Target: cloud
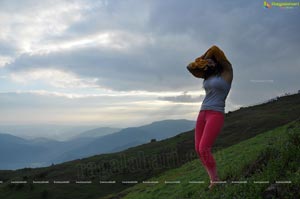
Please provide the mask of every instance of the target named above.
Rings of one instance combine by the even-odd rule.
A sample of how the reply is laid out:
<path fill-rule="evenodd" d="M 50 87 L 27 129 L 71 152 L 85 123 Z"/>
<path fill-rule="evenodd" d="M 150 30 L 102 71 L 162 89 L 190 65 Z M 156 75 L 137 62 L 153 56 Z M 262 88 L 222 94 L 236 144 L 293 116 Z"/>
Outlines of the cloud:
<path fill-rule="evenodd" d="M 89 124 L 101 126 L 128 127 L 148 123 L 157 120 L 162 120 L 166 118 L 173 119 L 180 119 L 184 118 L 189 119 L 194 119 L 197 112 L 197 105 L 193 105 L 187 106 L 155 100 L 155 98 L 142 96 L 137 98 L 132 96 L 109 96 L 101 95 L 97 96 L 71 97 L 63 93 L 53 93 L 40 91 L 26 92 L 21 91 L 19 92 L 12 92 L 0 93 L 0 106 L 1 110 L 0 114 L 1 120 L 0 124 L 73 124 Z"/>
<path fill-rule="evenodd" d="M 89 0 L 47 0 L 43 1 L 31 0 L 23 1 L 5 0 L 0 2 L 0 74 L 2 82 L 0 89 L 6 91 L 14 91 L 19 89 L 24 92 L 29 90 L 37 92 L 29 94 L 45 101 L 47 107 L 52 99 L 81 100 L 76 106 L 83 107 L 87 104 L 97 106 L 94 99 L 105 103 L 106 110 L 110 107 L 117 113 L 117 107 L 125 109 L 125 105 L 115 105 L 122 95 L 132 110 L 136 110 L 133 105 L 137 105 L 140 109 L 130 115 L 132 120 L 143 117 L 139 113 L 151 115 L 159 114 L 169 118 L 172 113 L 175 117 L 196 114 L 191 108 L 186 113 L 184 107 L 195 107 L 205 93 L 202 87 L 202 79 L 194 78 L 186 69 L 186 65 L 202 54 L 212 45 L 216 44 L 223 50 L 233 65 L 234 77 L 226 109 L 230 110 L 240 106 L 266 100 L 287 92 L 298 90 L 300 72 L 299 68 L 300 60 L 299 56 L 300 26 L 296 25 L 300 16 L 299 9 L 263 9 L 263 2 L 246 2 L 235 0 L 229 2 L 188 0 L 190 1 L 157 0 L 141 2 L 136 0 L 115 0 L 111 1 Z M 34 106 L 34 101 L 28 100 L 27 107 Z M 53 111 L 57 105 L 61 109 L 60 103 L 55 103 L 51 105 Z M 151 103 L 157 104 L 155 111 L 151 109 Z M 18 97 L 26 98 L 27 94 L 19 93 Z M 145 101 L 147 108 L 143 110 L 142 106 Z M 40 105 L 41 112 L 45 109 Z M 85 109 L 86 113 L 92 109 Z M 54 115 L 49 114 L 48 118 Z"/>
<path fill-rule="evenodd" d="M 202 100 L 204 99 L 203 95 L 197 96 L 198 97 L 194 97 L 191 95 L 187 94 L 187 92 L 186 92 L 181 95 L 174 96 L 162 97 L 157 98 L 160 100 L 174 102 L 178 102 L 193 103 L 197 102 L 198 103 Z"/>
<path fill-rule="evenodd" d="M 47 35 L 32 47 L 31 53 L 20 55 L 13 63 L 7 64 L 11 71 L 16 71 L 44 67 L 70 71 L 83 78 L 97 78 L 99 85 L 110 89 L 127 91 L 132 90 L 162 91 L 173 90 L 181 91 L 186 90 L 198 90 L 201 84 L 189 74 L 185 67 L 192 60 L 203 53 L 211 44 L 217 44 L 223 49 L 232 62 L 237 76 L 235 81 L 241 85 L 249 84 L 249 80 L 242 81 L 249 73 L 253 76 L 263 76 L 258 70 L 263 70 L 269 73 L 270 77 L 259 77 L 263 79 L 275 79 L 282 73 L 273 69 L 284 64 L 286 70 L 295 71 L 299 62 L 296 54 L 299 50 L 299 46 L 294 41 L 300 40 L 296 33 L 300 29 L 292 25 L 299 13 L 293 13 L 289 16 L 285 11 L 268 13 L 257 4 L 248 2 L 246 6 L 238 1 L 231 3 L 211 3 L 195 1 L 186 2 L 174 1 L 154 1 L 146 4 L 136 3 L 136 1 L 113 1 L 93 7 L 91 2 L 86 3 L 85 10 L 77 6 L 69 6 L 67 11 L 61 11 L 61 16 L 73 16 L 75 10 L 81 16 L 80 20 L 62 20 L 68 25 L 58 34 Z M 133 8 L 136 12 L 137 17 L 131 12 Z M 278 30 L 278 22 L 282 24 Z M 285 86 L 290 85 L 286 80 Z M 203 12 L 198 12 L 200 7 Z M 78 5 L 83 2 L 77 1 Z M 286 23 L 287 19 L 291 23 Z"/>
<path fill-rule="evenodd" d="M 138 100 L 141 102 L 151 99 L 154 101 L 158 102 L 160 102 L 156 100 L 161 98 L 165 101 L 170 101 L 168 100 L 164 100 L 166 98 L 173 98 L 175 94 L 177 96 L 181 96 L 179 92 L 156 92 L 138 91 L 134 91 L 126 92 L 122 91 L 102 90 L 98 90 L 99 92 L 98 93 L 86 94 L 73 93 L 69 92 L 68 93 L 62 92 L 51 91 L 43 90 L 16 90 L 18 91 L 8 92 L 0 92 L 0 95 L 11 94 L 27 94 L 41 96 L 56 97 L 60 97 L 72 99 L 87 98 L 103 98 L 103 99 L 107 98 L 111 101 L 117 100 L 115 101 L 117 102 L 121 98 L 126 97 L 123 99 L 128 99 L 128 97 L 130 101 L 125 101 L 130 103 L 133 99 Z M 202 92 L 189 92 L 192 94 L 188 95 L 189 96 L 203 96 Z M 7 77 L 2 77 L 5 78 Z"/>
<path fill-rule="evenodd" d="M 47 0 L 43 1 L 31 0 L 26 0 L 21 3 L 16 0 L 4 0 L 0 2 L 0 51 L 2 55 L 4 54 L 8 59 L 12 60 L 17 59 L 19 55 L 33 53 L 43 43 L 47 43 L 53 37 L 58 37 L 64 33 L 70 25 L 81 20 L 82 18 L 81 11 L 89 9 L 83 1 L 71 1 Z M 5 62 L 0 60 L 0 66 L 4 66 L 11 62 Z"/>
<path fill-rule="evenodd" d="M 13 58 L 9 56 L 1 56 L 0 54 L 0 69 L 1 67 L 5 67 L 5 66 L 13 61 Z"/>
<path fill-rule="evenodd" d="M 70 71 L 83 77 L 94 77 L 99 79 L 99 85 L 116 90 L 146 90 L 150 91 L 163 90 L 181 90 L 185 87 L 197 87 L 186 81 L 189 75 L 184 62 L 178 68 L 178 63 L 183 61 L 178 58 L 175 58 L 166 51 L 159 52 L 159 49 L 149 49 L 148 52 L 123 51 L 116 51 L 93 47 L 78 50 L 77 49 L 54 53 L 50 53 L 46 55 L 36 55 L 32 56 L 28 55 L 23 55 L 7 66 L 12 71 L 17 71 L 30 70 L 36 68 L 40 68 L 44 67 L 53 69 Z M 158 53 L 166 55 L 158 55 Z M 173 59 L 168 61 L 171 57 Z"/>
<path fill-rule="evenodd" d="M 86 88 L 101 88 L 97 84 L 98 79 L 96 78 L 84 78 L 86 79 L 81 78 L 74 74 L 59 70 L 44 68 L 46 69 L 34 69 L 20 72 L 16 73 L 11 73 L 10 77 L 13 81 L 25 84 L 31 83 L 33 81 L 41 81 L 47 83 L 52 86 L 54 87 L 61 88 L 79 88 L 77 89 Z"/>

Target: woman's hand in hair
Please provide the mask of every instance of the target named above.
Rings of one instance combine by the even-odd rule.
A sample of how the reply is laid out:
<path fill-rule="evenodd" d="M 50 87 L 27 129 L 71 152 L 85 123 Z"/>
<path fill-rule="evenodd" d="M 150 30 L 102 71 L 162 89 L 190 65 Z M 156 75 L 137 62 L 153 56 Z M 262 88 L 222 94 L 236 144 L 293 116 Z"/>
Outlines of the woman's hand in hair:
<path fill-rule="evenodd" d="M 208 62 L 207 66 L 213 68 L 215 68 L 216 64 L 216 62 L 212 59 L 206 59 Z"/>

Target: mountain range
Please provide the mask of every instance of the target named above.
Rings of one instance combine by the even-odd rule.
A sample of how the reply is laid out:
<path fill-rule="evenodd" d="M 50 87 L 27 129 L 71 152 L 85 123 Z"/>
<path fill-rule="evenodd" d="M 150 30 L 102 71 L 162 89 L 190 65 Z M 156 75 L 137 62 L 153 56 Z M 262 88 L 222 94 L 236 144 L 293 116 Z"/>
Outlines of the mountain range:
<path fill-rule="evenodd" d="M 165 120 L 163 121 L 154 122 L 150 124 L 138 127 L 132 127 L 123 129 L 104 127 L 93 129 L 79 134 L 70 140 L 64 141 L 60 141 L 43 138 L 36 138 L 30 140 L 3 133 L 0 134 L 0 169 L 16 169 L 26 167 L 41 167 L 59 163 L 98 154 L 115 152 L 123 150 L 127 148 L 148 142 L 152 139 L 161 140 L 175 135 L 183 131 L 193 128 L 195 124 L 195 121 L 181 120 Z"/>

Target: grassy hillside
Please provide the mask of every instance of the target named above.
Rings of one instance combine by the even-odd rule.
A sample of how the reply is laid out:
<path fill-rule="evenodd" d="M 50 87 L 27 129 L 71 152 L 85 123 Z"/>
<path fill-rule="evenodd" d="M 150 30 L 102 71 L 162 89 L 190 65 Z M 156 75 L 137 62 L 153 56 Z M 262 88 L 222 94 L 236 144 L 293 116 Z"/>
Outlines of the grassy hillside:
<path fill-rule="evenodd" d="M 191 131 L 182 133 L 174 137 L 160 141 L 153 142 L 130 148 L 121 152 L 98 155 L 59 164 L 49 167 L 32 169 L 26 168 L 14 171 L 0 171 L 0 181 L 4 181 L 0 186 L 0 198 L 14 199 L 19 198 L 69 198 L 86 199 L 100 198 L 112 193 L 118 193 L 135 185 L 119 183 L 124 180 L 137 180 L 142 181 L 159 175 L 172 169 L 177 168 L 196 159 L 197 157 L 194 151 L 194 130 Z M 250 107 L 242 108 L 236 111 L 226 114 L 224 128 L 217 139 L 213 149 L 216 152 L 220 151 L 226 147 L 231 146 L 279 126 L 283 125 L 296 119 L 300 114 L 300 94 L 281 97 L 274 101 Z M 26 180 L 31 183 L 34 180 L 49 180 L 50 184 L 10 184 L 11 180 Z M 71 184 L 53 184 L 53 180 L 69 180 Z M 93 184 L 75 184 L 75 180 L 91 180 Z M 115 180 L 117 184 L 100 184 L 99 180 Z M 195 169 L 200 167 L 194 162 Z M 223 153 L 228 156 L 230 153 Z M 167 184 L 173 186 L 174 184 Z"/>
<path fill-rule="evenodd" d="M 158 181 L 158 184 L 150 184 L 140 183 L 119 193 L 105 197 L 105 199 L 116 198 L 132 199 L 141 198 L 145 199 L 162 198 L 174 199 L 181 198 L 196 198 L 210 199 L 215 198 L 277 198 L 300 198 L 299 190 L 300 186 L 300 119 L 283 126 L 259 135 L 253 138 L 244 141 L 215 153 L 216 160 L 221 180 L 226 181 L 226 183 L 218 185 L 217 189 L 210 191 L 204 190 L 209 184 L 209 179 L 204 169 L 200 164 L 200 161 L 196 160 L 187 163 L 179 168 L 170 170 L 157 177 L 149 179 L 147 181 Z M 180 183 L 174 184 L 165 183 L 165 181 L 180 181 Z M 232 183 L 232 181 L 247 181 L 247 183 L 239 184 Z M 274 183 L 277 181 L 291 181 L 291 184 L 278 183 Z M 256 181 L 270 181 L 266 184 L 253 183 Z M 190 181 L 205 181 L 200 184 L 190 183 Z"/>

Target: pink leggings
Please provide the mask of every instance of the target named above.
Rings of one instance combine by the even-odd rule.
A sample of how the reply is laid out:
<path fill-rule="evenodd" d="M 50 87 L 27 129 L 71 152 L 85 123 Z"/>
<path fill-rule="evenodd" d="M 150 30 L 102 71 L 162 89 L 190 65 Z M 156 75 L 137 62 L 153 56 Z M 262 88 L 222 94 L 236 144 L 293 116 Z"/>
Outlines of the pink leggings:
<path fill-rule="evenodd" d="M 218 111 L 210 110 L 201 110 L 198 115 L 198 116 L 195 129 L 195 149 L 199 157 L 199 158 L 206 170 L 209 175 L 211 181 L 215 181 L 218 177 L 216 167 L 216 163 L 214 158 L 211 152 L 211 148 L 217 136 L 220 132 L 223 126 L 224 122 L 224 113 Z"/>

